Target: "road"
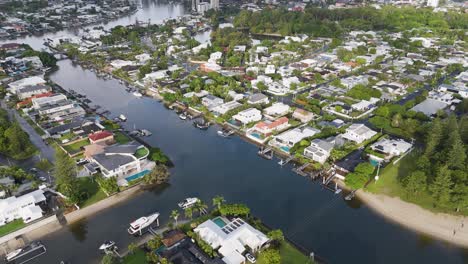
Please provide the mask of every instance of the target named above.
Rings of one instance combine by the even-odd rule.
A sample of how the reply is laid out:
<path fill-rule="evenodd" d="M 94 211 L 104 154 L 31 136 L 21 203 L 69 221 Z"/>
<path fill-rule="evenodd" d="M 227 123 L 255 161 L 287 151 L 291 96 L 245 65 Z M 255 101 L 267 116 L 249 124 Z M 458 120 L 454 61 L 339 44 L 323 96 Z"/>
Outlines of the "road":
<path fill-rule="evenodd" d="M 37 134 L 37 133 L 31 125 L 13 109 L 9 109 L 4 101 L 1 101 L 0 104 L 2 108 L 8 111 L 10 118 L 10 120 L 13 116 L 18 122 L 23 130 L 28 134 L 31 141 L 39 150 L 41 153 L 40 158 L 45 158 L 52 162 L 54 161 L 54 149 L 45 143 L 41 136 Z"/>

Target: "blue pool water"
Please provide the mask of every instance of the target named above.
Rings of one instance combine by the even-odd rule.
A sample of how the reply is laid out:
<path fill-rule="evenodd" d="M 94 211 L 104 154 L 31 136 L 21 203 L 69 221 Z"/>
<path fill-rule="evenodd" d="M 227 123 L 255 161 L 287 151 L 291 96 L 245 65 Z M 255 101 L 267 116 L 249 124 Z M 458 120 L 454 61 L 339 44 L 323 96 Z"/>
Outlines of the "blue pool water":
<path fill-rule="evenodd" d="M 142 177 L 150 172 L 149 170 L 144 170 L 131 176 L 125 178 L 127 181 L 128 182 L 138 179 Z"/>
<path fill-rule="evenodd" d="M 369 160 L 369 161 L 371 165 L 375 167 L 378 166 L 379 162 L 379 161 L 372 159 Z"/>
<path fill-rule="evenodd" d="M 280 147 L 283 151 L 288 152 L 289 152 L 290 148 L 288 147 L 282 146 L 284 147 Z"/>
<path fill-rule="evenodd" d="M 260 135 L 256 133 L 254 133 L 250 134 L 254 137 L 259 138 L 257 139 L 261 139 L 261 136 Z"/>
<path fill-rule="evenodd" d="M 224 220 L 219 217 L 217 217 L 212 220 L 212 221 L 221 228 L 223 228 L 226 224 Z"/>

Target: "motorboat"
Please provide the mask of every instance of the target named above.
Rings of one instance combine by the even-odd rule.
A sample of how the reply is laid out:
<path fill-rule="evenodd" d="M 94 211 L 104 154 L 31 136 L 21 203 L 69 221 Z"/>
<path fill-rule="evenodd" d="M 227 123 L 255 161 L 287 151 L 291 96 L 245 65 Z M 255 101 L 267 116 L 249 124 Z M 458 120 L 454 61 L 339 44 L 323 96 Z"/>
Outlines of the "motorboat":
<path fill-rule="evenodd" d="M 156 220 L 159 225 L 159 223 L 158 218 L 160 214 L 157 212 L 147 216 L 141 217 L 131 223 L 130 222 L 130 226 L 127 230 L 129 234 L 134 235 L 142 235 Z"/>
<path fill-rule="evenodd" d="M 124 122 L 128 119 L 127 118 L 125 115 L 121 114 L 120 114 L 118 118 L 122 121 Z"/>
<path fill-rule="evenodd" d="M 105 241 L 99 248 L 99 250 L 105 251 L 109 250 L 113 250 L 111 249 L 115 248 L 116 244 L 114 241 Z"/>
<path fill-rule="evenodd" d="M 217 134 L 220 136 L 224 137 L 228 137 L 234 134 L 234 130 L 227 129 L 223 129 L 218 131 L 217 130 Z"/>
<path fill-rule="evenodd" d="M 180 115 L 179 113 L 179 118 L 182 120 L 186 120 L 187 119 L 187 115 L 185 113 L 181 113 Z"/>
<path fill-rule="evenodd" d="M 199 200 L 199 199 L 195 197 L 190 197 L 192 198 L 187 198 L 182 201 L 178 203 L 178 205 L 180 208 L 185 210 L 186 209 L 194 206 Z"/>
<path fill-rule="evenodd" d="M 6 260 L 9 261 L 11 260 L 20 254 L 23 250 L 24 249 L 20 248 L 8 253 L 7 255 L 6 253 Z"/>
<path fill-rule="evenodd" d="M 136 91 L 132 93 L 134 94 L 133 95 L 137 97 L 142 97 L 143 96 L 140 92 Z"/>
<path fill-rule="evenodd" d="M 209 123 L 211 122 L 207 122 L 203 120 L 204 121 L 196 121 L 193 123 L 195 127 L 196 127 L 202 130 L 207 130 L 211 124 Z"/>

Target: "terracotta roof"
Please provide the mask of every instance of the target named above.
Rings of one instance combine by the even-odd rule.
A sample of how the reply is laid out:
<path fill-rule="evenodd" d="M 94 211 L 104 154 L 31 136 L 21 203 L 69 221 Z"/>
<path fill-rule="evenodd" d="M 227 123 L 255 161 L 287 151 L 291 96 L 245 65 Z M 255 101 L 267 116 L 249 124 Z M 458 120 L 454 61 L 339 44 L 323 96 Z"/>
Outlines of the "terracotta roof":
<path fill-rule="evenodd" d="M 109 137 L 113 135 L 112 132 L 111 132 L 104 130 L 105 131 L 98 132 L 91 134 L 88 135 L 88 136 L 90 140 L 95 141 L 103 139 Z"/>
<path fill-rule="evenodd" d="M 170 247 L 177 243 L 186 237 L 187 236 L 183 233 L 179 231 L 171 231 L 167 236 L 162 239 L 162 243 L 167 247 Z"/>
<path fill-rule="evenodd" d="M 272 129 L 283 124 L 288 122 L 289 121 L 287 117 L 282 117 L 270 123 L 261 122 L 256 125 L 256 127 L 260 129 L 267 128 Z"/>

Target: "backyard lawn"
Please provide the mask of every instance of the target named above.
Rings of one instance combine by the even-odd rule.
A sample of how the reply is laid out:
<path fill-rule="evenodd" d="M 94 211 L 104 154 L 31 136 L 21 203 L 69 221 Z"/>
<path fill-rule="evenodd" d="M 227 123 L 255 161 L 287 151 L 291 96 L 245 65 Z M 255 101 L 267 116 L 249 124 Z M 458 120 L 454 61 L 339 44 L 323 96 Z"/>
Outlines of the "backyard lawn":
<path fill-rule="evenodd" d="M 69 154 L 73 154 L 81 151 L 81 147 L 83 147 L 89 145 L 89 143 L 88 139 L 83 139 L 83 140 L 76 142 L 72 144 L 63 146 L 63 147 Z"/>
<path fill-rule="evenodd" d="M 88 206 L 106 198 L 107 198 L 107 195 L 103 192 L 99 186 L 96 181 L 89 177 L 85 177 L 87 178 L 79 178 L 80 189 L 87 193 L 88 197 L 85 201 L 83 201 L 80 205 L 81 208 Z"/>
<path fill-rule="evenodd" d="M 309 264 L 315 263 L 313 261 L 308 258 L 309 257 L 305 255 L 289 243 L 285 241 L 286 242 L 283 242 L 280 248 L 281 262 L 281 264 L 294 264 L 298 263 Z M 265 260 L 261 258 L 261 256 L 257 259 L 256 263 L 261 264 L 268 264 Z"/>
<path fill-rule="evenodd" d="M 123 264 L 144 264 L 148 263 L 146 259 L 146 255 L 144 251 L 142 249 L 138 249 L 133 253 L 135 254 L 128 255 L 123 258 Z"/>
<path fill-rule="evenodd" d="M 118 131 L 114 133 L 114 139 L 117 143 L 122 144 L 124 144 L 130 142 L 131 140 L 130 138 L 121 132 L 119 131 Z"/>
<path fill-rule="evenodd" d="M 16 220 L 15 220 L 7 224 L 0 227 L 0 237 L 8 234 L 22 228 L 27 225 L 20 219 Z"/>
<path fill-rule="evenodd" d="M 145 147 L 141 148 L 139 148 L 136 152 L 135 154 L 136 158 L 141 158 L 149 154 L 149 150 Z"/>

